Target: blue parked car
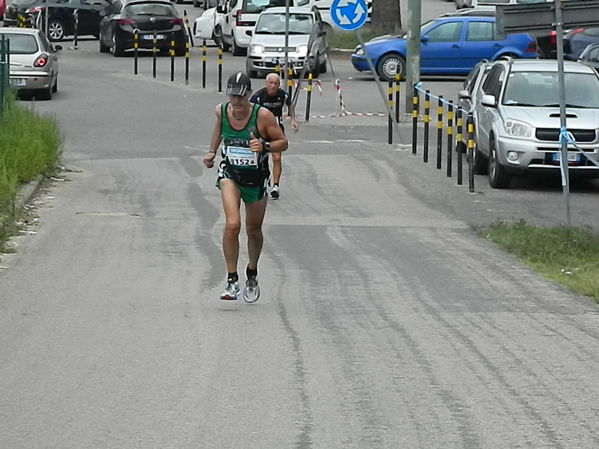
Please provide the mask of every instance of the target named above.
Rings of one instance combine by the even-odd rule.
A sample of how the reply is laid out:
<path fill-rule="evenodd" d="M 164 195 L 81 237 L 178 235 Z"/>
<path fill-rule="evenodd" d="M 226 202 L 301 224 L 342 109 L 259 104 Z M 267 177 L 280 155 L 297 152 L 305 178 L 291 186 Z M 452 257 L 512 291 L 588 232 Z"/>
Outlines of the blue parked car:
<path fill-rule="evenodd" d="M 518 33 L 498 36 L 494 17 L 455 16 L 453 17 L 441 17 L 428 22 L 421 26 L 421 74 L 466 75 L 482 58 L 492 61 L 506 55 L 516 58 L 538 58 L 535 38 L 526 33 Z M 380 78 L 390 80 L 399 72 L 404 79 L 406 68 L 407 42 L 405 37 L 387 35 L 372 39 L 364 45 Z M 357 71 L 370 71 L 370 67 L 361 47 L 357 45 L 352 56 L 352 64 Z"/>
<path fill-rule="evenodd" d="M 576 60 L 587 46 L 595 43 L 599 43 L 599 28 L 578 28 L 570 31 L 564 36 L 564 57 L 567 59 Z"/>

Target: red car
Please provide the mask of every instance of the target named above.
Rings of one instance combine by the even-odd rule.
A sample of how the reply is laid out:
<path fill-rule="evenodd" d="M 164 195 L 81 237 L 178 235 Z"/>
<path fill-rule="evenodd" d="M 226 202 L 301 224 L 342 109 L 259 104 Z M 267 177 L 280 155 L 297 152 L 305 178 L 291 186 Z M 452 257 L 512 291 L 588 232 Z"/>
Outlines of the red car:
<path fill-rule="evenodd" d="M 4 14 L 6 7 L 6 0 L 0 0 L 0 19 L 3 19 Z"/>

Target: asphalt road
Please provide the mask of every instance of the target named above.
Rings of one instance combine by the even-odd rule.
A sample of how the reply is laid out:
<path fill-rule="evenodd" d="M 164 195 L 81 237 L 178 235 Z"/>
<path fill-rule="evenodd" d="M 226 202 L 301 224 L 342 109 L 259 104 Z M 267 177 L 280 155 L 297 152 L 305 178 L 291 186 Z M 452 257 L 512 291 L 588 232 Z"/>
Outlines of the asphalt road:
<path fill-rule="evenodd" d="M 209 84 L 204 90 L 197 70 L 187 86 L 180 75 L 170 83 L 167 59 L 161 58 L 158 79 L 152 79 L 150 57 L 142 60 L 140 76 L 132 76 L 133 60 L 98 54 L 97 41 L 82 41 L 79 50 L 63 50 L 59 94 L 50 102 L 26 103 L 40 112 L 55 114 L 64 132 L 64 173 L 41 192 L 33 206 L 37 219 L 15 242 L 16 254 L 1 256 L 0 289 L 0 447 L 13 449 L 184 448 L 443 448 L 599 448 L 596 426 L 599 416 L 599 306 L 540 278 L 474 234 L 472 228 L 500 218 L 556 223 L 563 217 L 559 181 L 548 179 L 522 181 L 506 192 L 491 190 L 483 177 L 476 177 L 476 194 L 409 151 L 409 127 L 404 126 L 394 145 L 387 145 L 386 118 L 377 116 L 340 116 L 332 73 L 322 76 L 322 95 L 315 94 L 310 122 L 301 124 L 285 157 L 281 200 L 269 202 L 265 226 L 265 245 L 259 268 L 263 297 L 254 305 L 221 303 L 217 298 L 225 277 L 220 245 L 223 222 L 214 170 L 205 170 L 199 161 L 208 147 L 215 105 L 227 98 L 217 90 L 214 49 L 210 50 Z M 370 76 L 355 73 L 343 57 L 332 60 L 349 111 L 380 112 L 384 107 Z M 591 182 L 572 193 L 572 210 L 577 223 L 596 224 L 597 186 Z M 456 92 L 460 81 L 427 80 L 437 91 Z M 241 66 L 242 60 L 225 55 L 225 75 Z M 199 52 L 194 48 L 193 71 L 199 68 Z M 240 272 L 247 260 L 242 250 Z"/>

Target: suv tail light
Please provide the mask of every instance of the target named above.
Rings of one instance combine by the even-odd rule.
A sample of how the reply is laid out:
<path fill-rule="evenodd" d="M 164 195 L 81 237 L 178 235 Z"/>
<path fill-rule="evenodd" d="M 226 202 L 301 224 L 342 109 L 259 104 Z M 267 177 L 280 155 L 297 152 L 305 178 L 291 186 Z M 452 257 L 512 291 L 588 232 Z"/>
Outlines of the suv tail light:
<path fill-rule="evenodd" d="M 174 18 L 170 20 L 170 23 L 174 25 L 183 25 L 183 19 L 179 18 Z"/>
<path fill-rule="evenodd" d="M 33 64 L 34 67 L 45 67 L 48 62 L 48 55 L 42 54 L 44 55 L 41 55 L 37 58 L 36 59 Z"/>
<path fill-rule="evenodd" d="M 121 25 L 133 25 L 136 23 L 133 20 L 129 19 L 118 19 L 118 24 Z"/>
<path fill-rule="evenodd" d="M 556 31 L 552 30 L 551 32 L 550 30 L 550 44 L 555 45 L 557 44 L 557 35 Z"/>
<path fill-rule="evenodd" d="M 537 45 L 536 40 L 531 40 L 525 50 L 526 53 L 530 53 L 537 52 Z"/>
<path fill-rule="evenodd" d="M 236 20 L 236 26 L 254 26 L 256 22 L 252 21 L 242 21 L 241 18 L 242 14 L 242 10 L 240 9 L 236 12 L 235 16 Z"/>

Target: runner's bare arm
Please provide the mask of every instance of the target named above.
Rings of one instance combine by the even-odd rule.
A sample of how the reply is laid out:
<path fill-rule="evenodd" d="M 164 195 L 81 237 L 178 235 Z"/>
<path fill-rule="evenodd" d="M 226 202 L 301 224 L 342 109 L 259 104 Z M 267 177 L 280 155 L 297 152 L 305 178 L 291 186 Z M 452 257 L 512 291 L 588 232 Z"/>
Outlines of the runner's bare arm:
<path fill-rule="evenodd" d="M 214 161 L 216 157 L 217 151 L 222 139 L 221 136 L 221 105 L 219 104 L 215 110 L 215 114 L 217 119 L 216 122 L 211 140 L 209 152 L 204 156 L 203 161 L 204 165 L 208 168 L 212 168 L 214 165 Z"/>

